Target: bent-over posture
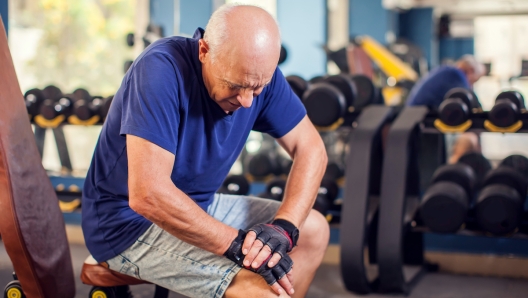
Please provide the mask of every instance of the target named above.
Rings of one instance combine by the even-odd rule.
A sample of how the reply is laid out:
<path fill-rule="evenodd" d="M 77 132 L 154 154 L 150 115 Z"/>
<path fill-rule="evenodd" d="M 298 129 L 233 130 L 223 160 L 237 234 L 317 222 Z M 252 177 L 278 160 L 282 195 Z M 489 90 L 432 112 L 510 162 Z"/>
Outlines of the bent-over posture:
<path fill-rule="evenodd" d="M 224 5 L 213 14 L 205 30 L 198 29 L 193 38 L 170 37 L 159 40 L 147 48 L 136 60 L 125 76 L 113 102 L 99 139 L 83 190 L 83 230 L 88 250 L 98 262 L 106 262 L 110 269 L 151 282 L 190 297 L 304 297 L 323 256 L 329 239 L 329 227 L 323 216 L 312 209 L 327 160 L 322 140 L 308 118 L 300 100 L 292 91 L 277 66 L 280 50 L 280 34 L 275 20 L 265 11 L 257 7 Z M 271 134 L 292 157 L 293 163 L 282 203 L 251 197 L 215 194 L 241 151 L 251 130 Z"/>

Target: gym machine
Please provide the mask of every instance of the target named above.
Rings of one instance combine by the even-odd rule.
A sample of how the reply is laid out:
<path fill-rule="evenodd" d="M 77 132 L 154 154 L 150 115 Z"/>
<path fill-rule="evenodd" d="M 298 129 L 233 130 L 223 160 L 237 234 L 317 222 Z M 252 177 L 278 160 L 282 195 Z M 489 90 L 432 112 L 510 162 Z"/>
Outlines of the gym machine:
<path fill-rule="evenodd" d="M 382 134 L 383 128 L 392 121 L 397 114 L 397 108 L 378 105 L 373 105 L 365 108 L 358 119 L 349 141 L 350 147 L 346 162 L 345 186 L 342 206 L 340 238 L 341 250 L 341 269 L 344 282 L 347 289 L 354 292 L 364 294 L 377 290 L 378 281 L 377 277 L 368 274 L 374 270 L 365 264 L 365 258 L 370 265 L 376 263 L 376 236 L 378 228 L 378 215 L 380 188 L 380 177 L 383 157 Z M 365 256 L 365 248 L 369 250 Z"/>

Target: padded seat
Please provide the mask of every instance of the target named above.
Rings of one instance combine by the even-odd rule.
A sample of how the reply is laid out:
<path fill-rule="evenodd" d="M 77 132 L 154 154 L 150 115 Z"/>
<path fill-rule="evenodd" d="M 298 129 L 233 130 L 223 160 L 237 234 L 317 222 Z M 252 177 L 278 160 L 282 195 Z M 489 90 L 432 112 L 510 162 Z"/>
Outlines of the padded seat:
<path fill-rule="evenodd" d="M 81 275 L 81 281 L 85 284 L 93 286 L 108 287 L 120 286 L 127 285 L 150 284 L 149 282 L 142 280 L 111 270 L 107 267 L 106 263 L 99 263 L 90 255 L 85 261 L 82 268 Z"/>

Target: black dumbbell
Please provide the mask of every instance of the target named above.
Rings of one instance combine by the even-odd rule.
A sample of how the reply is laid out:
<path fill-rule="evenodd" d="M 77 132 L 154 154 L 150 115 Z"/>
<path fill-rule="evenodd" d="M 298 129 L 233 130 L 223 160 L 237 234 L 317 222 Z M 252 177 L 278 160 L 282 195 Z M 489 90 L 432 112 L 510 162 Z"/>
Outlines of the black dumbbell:
<path fill-rule="evenodd" d="M 470 152 L 463 155 L 459 158 L 458 163 L 463 163 L 469 165 L 473 170 L 475 174 L 476 178 L 476 184 L 475 189 L 481 189 L 484 179 L 487 174 L 492 168 L 492 166 L 488 159 L 480 153 L 474 152 Z"/>
<path fill-rule="evenodd" d="M 100 96 L 92 96 L 84 89 L 79 88 L 75 90 L 73 94 L 74 98 L 73 114 L 79 118 L 79 120 L 86 121 L 90 119 L 95 116 L 100 116 L 103 105 L 103 98 Z"/>
<path fill-rule="evenodd" d="M 475 94 L 470 90 L 463 88 L 454 88 L 448 91 L 438 109 L 439 118 L 446 126 L 458 126 L 464 124 L 470 119 L 471 115 L 480 111 L 481 110 L 481 106 Z"/>
<path fill-rule="evenodd" d="M 420 204 L 420 216 L 426 226 L 434 232 L 445 233 L 451 233 L 457 231 L 465 221 L 474 195 L 476 179 L 475 173 L 471 167 L 462 163 L 448 165 L 444 165 L 440 167 L 434 172 L 431 185 L 426 191 Z"/>
<path fill-rule="evenodd" d="M 355 75 L 351 77 L 356 86 L 357 90 L 357 97 L 355 101 L 355 109 L 361 109 L 371 104 L 383 104 L 382 98 L 381 98 L 379 89 L 374 85 L 371 79 L 364 75 Z"/>
<path fill-rule="evenodd" d="M 24 100 L 26 105 L 27 111 L 30 118 L 31 120 L 34 116 L 38 115 L 40 106 L 43 102 L 45 98 L 43 91 L 37 88 L 27 90 L 24 95 Z"/>
<path fill-rule="evenodd" d="M 286 48 L 285 48 L 283 44 L 281 44 L 280 53 L 278 64 L 279 65 L 285 62 L 288 56 L 288 52 Z"/>
<path fill-rule="evenodd" d="M 304 91 L 305 92 L 308 88 L 308 82 L 301 77 L 296 75 L 290 75 L 285 78 L 286 80 L 289 84 L 294 93 L 301 99 L 303 98 Z"/>
<path fill-rule="evenodd" d="M 124 62 L 123 69 L 124 73 L 126 74 L 130 68 L 133 64 L 134 61 L 132 60 L 127 60 Z"/>
<path fill-rule="evenodd" d="M 324 179 L 328 179 L 333 181 L 337 181 L 338 180 L 344 176 L 344 169 L 343 165 L 336 161 L 329 161 L 326 168 L 324 176 Z"/>
<path fill-rule="evenodd" d="M 39 113 L 44 119 L 48 120 L 52 120 L 57 117 L 62 115 L 66 117 L 70 116 L 72 113 L 74 100 L 72 95 L 63 95 L 61 91 L 57 87 L 53 86 L 49 86 L 43 89 L 46 98 L 39 108 Z"/>
<path fill-rule="evenodd" d="M 282 201 L 284 194 L 286 184 L 286 180 L 280 178 L 276 178 L 272 180 L 266 185 L 266 191 L 258 195 L 258 197 L 262 198 L 271 199 L 278 201 Z"/>
<path fill-rule="evenodd" d="M 135 37 L 134 33 L 128 33 L 126 36 L 126 43 L 129 47 L 133 47 L 135 43 Z"/>
<path fill-rule="evenodd" d="M 323 128 L 331 128 L 339 126 L 344 120 L 345 115 L 355 111 L 354 104 L 357 96 L 357 92 L 355 84 L 351 77 L 343 74 L 326 77 L 322 82 L 311 85 L 307 91 L 303 94 L 303 102 L 306 108 L 308 116 L 314 125 Z"/>
<path fill-rule="evenodd" d="M 483 230 L 496 235 L 505 235 L 514 231 L 519 225 L 521 221 L 526 197 L 528 184 L 527 179 L 521 172 L 510 166 L 502 165 L 491 171 L 486 177 L 484 183 L 484 187 L 480 193 L 476 202 L 475 209 L 475 216 L 478 224 Z"/>
<path fill-rule="evenodd" d="M 224 181 L 222 185 L 218 191 L 218 193 L 236 195 L 249 195 L 250 185 L 247 179 L 242 175 L 229 175 Z"/>
<path fill-rule="evenodd" d="M 323 82 L 326 77 L 327 76 L 314 76 L 316 77 L 312 77 L 308 82 L 309 84 L 313 84 Z"/>
<path fill-rule="evenodd" d="M 249 153 L 245 156 L 244 163 L 244 171 L 251 179 L 258 181 L 267 180 L 272 175 L 277 176 L 283 174 L 283 167 L 288 167 L 288 160 L 281 156 L 277 150 L 277 147 L 273 138 L 268 135 L 264 134 L 258 151 L 256 152 Z"/>
<path fill-rule="evenodd" d="M 106 119 L 107 116 L 109 112 L 114 96 L 114 94 L 103 99 L 102 107 L 100 111 L 101 120 L 102 119 Z"/>
<path fill-rule="evenodd" d="M 323 179 L 319 188 L 317 197 L 314 203 L 313 209 L 317 210 L 322 214 L 326 216 L 328 215 L 328 212 L 334 204 L 334 200 L 338 197 L 339 188 L 335 180 L 327 179 Z"/>
<path fill-rule="evenodd" d="M 514 154 L 505 158 L 501 161 L 500 166 L 507 166 L 515 169 L 521 173 L 524 177 L 528 177 L 528 159 L 526 156 L 515 154 Z"/>
<path fill-rule="evenodd" d="M 61 90 L 57 87 L 53 85 L 47 85 L 42 91 L 44 95 L 45 99 L 49 99 L 56 100 L 60 99 L 60 98 L 63 94 Z"/>
<path fill-rule="evenodd" d="M 490 111 L 488 115 L 488 120 L 495 126 L 503 128 L 512 126 L 520 120 L 520 115 L 526 110 L 523 96 L 519 92 L 515 91 L 506 91 L 500 93 L 496 98 L 495 103 L 493 107 Z"/>
<path fill-rule="evenodd" d="M 281 155 L 274 150 L 264 150 L 248 157 L 248 161 L 246 164 L 246 172 L 250 175 L 256 180 L 260 181 L 265 180 L 271 175 L 277 176 L 282 175 L 288 175 L 290 171 L 293 164 L 292 160 Z"/>

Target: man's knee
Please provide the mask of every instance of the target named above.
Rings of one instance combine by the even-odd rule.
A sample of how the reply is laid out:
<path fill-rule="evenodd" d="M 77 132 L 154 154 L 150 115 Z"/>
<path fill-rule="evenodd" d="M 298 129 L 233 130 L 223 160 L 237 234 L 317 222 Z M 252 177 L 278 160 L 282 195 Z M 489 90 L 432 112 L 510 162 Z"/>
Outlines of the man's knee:
<path fill-rule="evenodd" d="M 231 283 L 228 287 L 223 297 L 229 298 L 246 297 L 272 297 L 289 298 L 288 294 L 282 293 L 279 297 L 264 280 L 261 276 L 255 273 L 248 270 L 242 269 L 233 279 Z"/>
<path fill-rule="evenodd" d="M 308 246 L 310 250 L 319 251 L 325 251 L 328 244 L 330 232 L 329 225 L 326 219 L 322 214 L 315 210 L 311 210 L 304 224 L 300 230 L 299 247 Z"/>

